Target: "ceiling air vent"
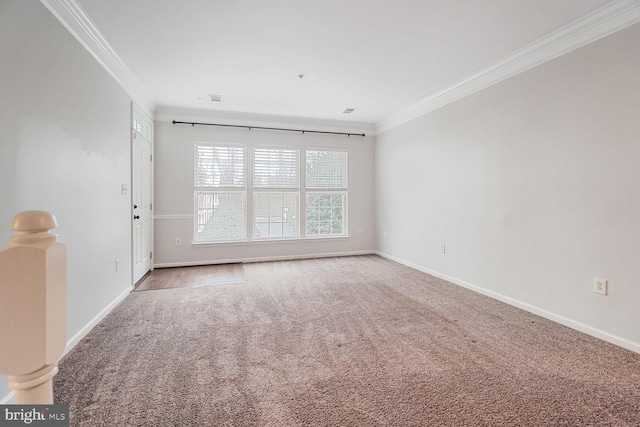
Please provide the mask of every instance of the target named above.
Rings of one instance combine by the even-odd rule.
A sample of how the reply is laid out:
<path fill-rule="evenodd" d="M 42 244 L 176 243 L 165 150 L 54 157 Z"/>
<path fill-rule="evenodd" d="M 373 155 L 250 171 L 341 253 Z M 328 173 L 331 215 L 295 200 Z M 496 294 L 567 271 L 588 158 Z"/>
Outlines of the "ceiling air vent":
<path fill-rule="evenodd" d="M 209 94 L 210 98 L 212 102 L 221 102 L 221 95 L 217 94 Z"/>
<path fill-rule="evenodd" d="M 351 114 L 354 110 L 355 112 L 355 108 L 346 108 L 343 112 L 343 114 Z"/>

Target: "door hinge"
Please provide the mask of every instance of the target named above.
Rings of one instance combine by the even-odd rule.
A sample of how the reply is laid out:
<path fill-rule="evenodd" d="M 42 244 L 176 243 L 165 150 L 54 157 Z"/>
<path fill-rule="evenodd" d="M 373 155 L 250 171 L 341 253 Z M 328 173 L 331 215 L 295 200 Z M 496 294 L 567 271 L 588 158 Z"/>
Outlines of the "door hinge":
<path fill-rule="evenodd" d="M 154 160 L 153 159 L 153 155 L 151 153 L 150 155 L 150 161 Z"/>
<path fill-rule="evenodd" d="M 150 202 L 150 210 L 152 210 L 153 206 L 152 202 L 151 204 Z"/>
<path fill-rule="evenodd" d="M 153 252 L 150 252 L 150 259 L 153 259 Z"/>

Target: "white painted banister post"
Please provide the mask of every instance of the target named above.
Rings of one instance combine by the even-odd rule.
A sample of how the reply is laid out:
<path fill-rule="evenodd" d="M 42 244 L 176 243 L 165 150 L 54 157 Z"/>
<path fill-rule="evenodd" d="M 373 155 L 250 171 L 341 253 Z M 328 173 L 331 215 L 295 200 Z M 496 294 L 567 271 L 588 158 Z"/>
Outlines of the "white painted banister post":
<path fill-rule="evenodd" d="M 58 371 L 57 364 L 66 346 L 66 247 L 57 241 L 57 236 L 49 231 L 57 226 L 56 218 L 51 214 L 43 211 L 28 211 L 17 214 L 13 219 L 10 228 L 19 233 L 10 238 L 8 246 L 0 252 L 0 373 L 9 376 L 9 388 L 15 390 L 14 404 L 53 404 L 52 379 Z"/>

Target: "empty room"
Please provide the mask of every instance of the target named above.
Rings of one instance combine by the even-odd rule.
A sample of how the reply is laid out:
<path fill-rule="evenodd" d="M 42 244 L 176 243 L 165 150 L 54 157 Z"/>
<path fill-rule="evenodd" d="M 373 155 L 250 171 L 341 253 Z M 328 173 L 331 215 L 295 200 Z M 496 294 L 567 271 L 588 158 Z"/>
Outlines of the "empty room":
<path fill-rule="evenodd" d="M 640 426 L 640 13 L 640 0 L 348 0 L 338 1 L 0 0 L 0 407 L 0 425 L 14 425 L 39 404 L 61 411 L 67 426 Z"/>

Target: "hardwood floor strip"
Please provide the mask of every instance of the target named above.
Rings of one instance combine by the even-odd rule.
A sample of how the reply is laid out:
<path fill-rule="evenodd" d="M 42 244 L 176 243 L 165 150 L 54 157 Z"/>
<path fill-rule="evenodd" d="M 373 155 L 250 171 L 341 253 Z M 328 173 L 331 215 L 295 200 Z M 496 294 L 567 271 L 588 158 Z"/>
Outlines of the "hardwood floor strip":
<path fill-rule="evenodd" d="M 245 282 L 246 278 L 243 266 L 240 262 L 236 264 L 226 264 L 188 267 L 180 267 L 157 269 L 152 272 L 136 287 L 135 291 L 159 290 L 164 289 L 209 286 Z"/>

